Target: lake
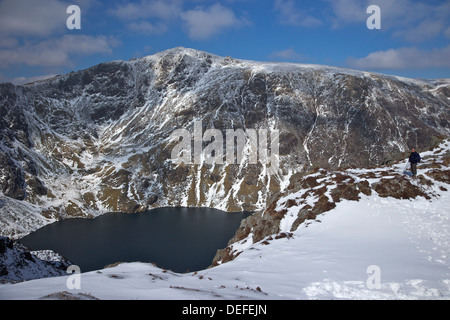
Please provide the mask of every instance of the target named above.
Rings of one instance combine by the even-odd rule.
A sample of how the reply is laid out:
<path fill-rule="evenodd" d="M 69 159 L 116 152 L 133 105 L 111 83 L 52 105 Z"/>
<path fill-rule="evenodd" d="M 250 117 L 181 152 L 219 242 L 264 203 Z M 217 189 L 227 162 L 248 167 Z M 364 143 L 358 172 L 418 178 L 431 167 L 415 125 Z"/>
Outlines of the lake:
<path fill-rule="evenodd" d="M 107 265 L 119 262 L 151 262 L 162 268 L 169 269 L 176 272 L 198 271 L 207 268 L 211 263 L 218 249 L 225 248 L 229 240 L 234 235 L 242 220 L 251 213 L 227 213 L 219 210 L 207 208 L 160 208 L 146 212 L 135 214 L 109 213 L 93 219 L 85 219 L 77 218 L 62 220 L 46 226 L 21 239 L 20 242 L 33 250 L 50 249 L 61 254 L 80 268 L 84 272 L 102 269 Z"/>

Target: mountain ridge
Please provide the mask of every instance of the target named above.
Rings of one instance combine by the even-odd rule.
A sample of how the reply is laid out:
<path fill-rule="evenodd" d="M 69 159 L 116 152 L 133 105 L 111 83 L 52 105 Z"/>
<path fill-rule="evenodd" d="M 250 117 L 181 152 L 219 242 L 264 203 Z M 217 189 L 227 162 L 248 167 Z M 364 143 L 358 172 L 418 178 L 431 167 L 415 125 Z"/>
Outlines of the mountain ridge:
<path fill-rule="evenodd" d="M 17 86 L 30 86 L 48 81 L 62 79 L 62 78 L 71 74 L 85 71 L 102 64 L 107 63 L 132 63 L 138 60 L 149 60 L 167 55 L 182 54 L 189 54 L 192 56 L 202 56 L 213 57 L 217 59 L 226 59 L 247 64 L 254 64 L 262 66 L 272 66 L 311 69 L 323 69 L 338 72 L 347 72 L 348 74 L 371 75 L 394 79 L 405 82 L 413 82 L 427 84 L 433 84 L 434 81 L 444 85 L 448 85 L 450 81 L 450 78 L 439 78 L 435 79 L 421 78 L 415 78 L 392 75 L 394 74 L 381 73 L 370 71 L 364 71 L 356 69 L 344 67 L 339 67 L 331 65 L 325 65 L 308 63 L 275 61 L 253 60 L 233 58 L 229 56 L 225 57 L 200 50 L 186 47 L 179 46 L 161 51 L 154 54 L 147 55 L 139 58 L 131 58 L 128 60 L 112 60 L 108 62 L 103 62 L 85 69 L 70 72 L 70 73 L 62 75 L 56 75 L 49 78 L 37 80 L 27 83 L 16 85 Z"/>

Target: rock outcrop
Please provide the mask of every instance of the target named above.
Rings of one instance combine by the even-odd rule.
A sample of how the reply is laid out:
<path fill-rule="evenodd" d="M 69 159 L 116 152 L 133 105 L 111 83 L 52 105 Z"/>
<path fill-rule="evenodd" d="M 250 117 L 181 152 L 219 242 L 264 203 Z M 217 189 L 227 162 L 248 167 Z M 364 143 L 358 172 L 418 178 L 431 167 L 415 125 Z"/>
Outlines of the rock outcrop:
<path fill-rule="evenodd" d="M 6 237 L 0 237 L 0 283 L 13 283 L 36 279 L 42 278 L 67 275 L 66 270 L 72 263 L 60 255 L 50 250 L 33 251 L 19 243 L 12 240 Z"/>

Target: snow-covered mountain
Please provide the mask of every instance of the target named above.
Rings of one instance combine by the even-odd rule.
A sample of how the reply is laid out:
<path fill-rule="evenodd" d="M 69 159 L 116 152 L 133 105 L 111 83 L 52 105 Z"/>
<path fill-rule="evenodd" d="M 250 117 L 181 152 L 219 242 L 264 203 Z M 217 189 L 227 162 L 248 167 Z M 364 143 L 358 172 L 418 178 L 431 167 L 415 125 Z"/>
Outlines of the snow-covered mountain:
<path fill-rule="evenodd" d="M 162 206 L 206 206 L 229 211 L 264 210 L 314 168 L 333 170 L 338 168 L 375 166 L 398 159 L 412 146 L 424 149 L 435 145 L 444 137 L 449 135 L 450 84 L 448 80 L 416 80 L 324 66 L 244 61 L 184 48 L 175 48 L 145 58 L 104 63 L 88 69 L 25 85 L 0 84 L 0 234 L 15 239 L 58 219 L 73 217 L 93 217 L 110 211 L 135 212 Z M 268 174 L 267 165 L 246 163 L 240 164 L 174 164 L 170 157 L 176 143 L 169 138 L 176 129 L 185 129 L 192 133 L 200 121 L 203 130 L 216 129 L 225 134 L 227 129 L 259 130 L 266 129 L 268 134 L 279 131 L 279 165 L 276 174 Z"/>
<path fill-rule="evenodd" d="M 145 263 L 125 263 L 101 270 L 80 274 L 80 289 L 67 289 L 68 276 L 34 280 L 12 285 L 8 284 L 0 285 L 0 299 L 169 299 L 182 300 L 211 299 L 253 300 L 336 299 L 450 299 L 450 140 L 446 140 L 437 147 L 421 154 L 423 160 L 419 166 L 418 179 L 406 178 L 402 175 L 405 165 L 404 161 L 375 168 L 360 168 L 332 170 L 319 169 L 301 179 L 300 183 L 274 201 L 273 212 L 278 212 L 277 227 L 270 235 L 263 237 L 254 230 L 230 246 L 229 252 L 234 252 L 234 259 L 226 263 L 217 260 L 216 266 L 197 272 L 180 274 Z M 307 219 L 294 228 L 300 218 Z M 246 221 L 243 228 L 250 224 Z"/>

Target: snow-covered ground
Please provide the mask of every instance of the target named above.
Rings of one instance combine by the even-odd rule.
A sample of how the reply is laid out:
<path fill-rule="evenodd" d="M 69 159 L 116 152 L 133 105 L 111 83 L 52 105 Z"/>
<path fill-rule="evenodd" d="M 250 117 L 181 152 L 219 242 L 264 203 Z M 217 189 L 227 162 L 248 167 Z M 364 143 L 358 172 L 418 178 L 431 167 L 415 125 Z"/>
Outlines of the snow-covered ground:
<path fill-rule="evenodd" d="M 431 202 L 422 198 L 412 201 L 380 198 L 376 196 L 367 197 L 358 202 L 346 201 L 339 203 L 335 209 L 321 216 L 319 220 L 300 226 L 291 238 L 272 240 L 269 246 L 259 243 L 246 250 L 233 261 L 198 273 L 177 274 L 144 263 L 128 263 L 112 268 L 80 274 L 81 290 L 69 290 L 66 284 L 68 276 L 30 281 L 13 285 L 0 285 L 0 299 L 38 299 L 53 293 L 67 291 L 73 294 L 85 293 L 100 299 L 326 299 L 450 299 L 450 197 L 446 191 L 438 200 Z M 376 288 L 379 280 L 380 289 Z"/>
<path fill-rule="evenodd" d="M 450 299 L 450 184 L 433 180 L 434 184 L 427 187 L 433 195 L 430 200 L 420 196 L 415 199 L 402 200 L 389 197 L 382 197 L 375 192 L 371 196 L 363 195 L 359 201 L 342 200 L 332 210 L 304 223 L 289 237 L 268 240 L 248 245 L 235 260 L 200 272 L 181 274 L 161 269 L 151 264 L 139 263 L 126 263 L 106 269 L 80 274 L 80 289 L 69 289 L 67 285 L 68 276 L 34 280 L 21 283 L 0 285 L 0 299 L 90 298 L 107 299 L 171 299 L 175 300 L 210 299 L 388 299 Z M 437 157 L 446 154 L 450 148 L 450 142 L 446 141 L 438 151 L 423 153 L 423 158 Z M 398 164 L 388 169 L 402 170 L 405 164 Z M 419 172 L 427 175 L 431 168 Z M 368 172 L 374 169 L 360 169 Z M 431 161 L 424 158 L 425 164 Z M 355 174 L 357 170 L 349 171 Z"/>

